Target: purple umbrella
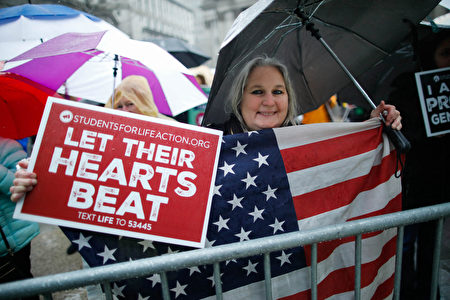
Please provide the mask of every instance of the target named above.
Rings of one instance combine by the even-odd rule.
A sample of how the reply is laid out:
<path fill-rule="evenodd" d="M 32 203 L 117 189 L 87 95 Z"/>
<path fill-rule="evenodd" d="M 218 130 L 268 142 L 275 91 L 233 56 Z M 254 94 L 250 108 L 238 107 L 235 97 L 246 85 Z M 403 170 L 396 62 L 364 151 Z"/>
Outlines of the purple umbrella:
<path fill-rule="evenodd" d="M 111 95 L 115 86 L 124 78 L 130 75 L 140 75 L 146 77 L 153 93 L 155 102 L 160 112 L 167 115 L 174 116 L 196 106 L 206 103 L 207 99 L 195 79 L 184 66 L 167 52 L 153 43 L 134 40 L 118 36 L 111 32 L 104 32 L 92 33 L 67 33 L 54 38 L 8 61 L 5 65 L 3 70 L 23 76 L 49 88 L 64 94 L 105 103 Z M 117 65 L 117 75 L 114 77 L 114 69 Z"/>

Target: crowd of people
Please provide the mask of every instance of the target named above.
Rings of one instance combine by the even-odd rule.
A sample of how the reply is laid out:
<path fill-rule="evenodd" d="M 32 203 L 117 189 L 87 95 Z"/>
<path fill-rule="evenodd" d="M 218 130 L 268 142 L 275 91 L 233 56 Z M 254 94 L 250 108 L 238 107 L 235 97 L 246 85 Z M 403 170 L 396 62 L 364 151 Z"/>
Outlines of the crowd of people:
<path fill-rule="evenodd" d="M 432 138 L 427 138 L 421 120 L 419 102 L 414 82 L 410 74 L 394 83 L 399 87 L 388 100 L 382 102 L 370 113 L 370 118 L 378 118 L 382 113 L 387 125 L 396 130 L 402 130 L 412 144 L 411 151 L 407 154 L 403 176 L 403 207 L 406 209 L 447 202 L 449 193 L 448 176 L 449 158 L 447 154 L 449 147 L 449 135 Z M 264 56 L 260 56 L 249 61 L 235 79 L 228 103 L 231 112 L 229 120 L 223 124 L 207 124 L 211 128 L 222 130 L 225 135 L 264 129 L 298 125 L 297 102 L 286 66 L 276 59 Z M 14 203 L 20 199 L 38 183 L 38 174 L 27 171 L 28 162 L 25 158 L 25 154 L 15 142 L 1 138 L 0 155 L 2 162 L 0 171 L 1 189 L 0 217 L 2 228 L 6 235 L 6 239 L 18 256 L 23 257 L 23 268 L 29 271 L 29 262 L 30 240 L 38 234 L 38 225 L 13 219 L 12 214 Z M 404 268 L 402 298 L 407 299 L 425 299 L 430 290 L 431 266 L 430 260 L 434 235 L 434 225 L 428 224 L 408 227 L 405 242 Z M 153 99 L 152 93 L 146 79 L 140 76 L 129 76 L 123 80 L 105 106 L 112 108 L 159 118 L 172 119 L 159 113 Z M 447 33 L 434 37 L 433 47 L 427 47 L 428 52 L 423 54 L 426 58 L 433 57 L 429 65 L 422 65 L 425 70 L 450 66 L 450 38 Z M 0 246 L 0 258 L 6 257 L 8 253 L 7 245 L 4 241 Z M 5 275 L 1 282 L 30 277 L 30 273 L 21 277 Z M 414 259 L 417 259 L 417 268 L 414 268 Z M 20 168 L 16 172 L 16 163 Z M 414 247 L 416 240 L 418 247 Z M 21 240 L 16 240 L 17 235 Z M 419 291 L 421 296 L 417 298 Z"/>

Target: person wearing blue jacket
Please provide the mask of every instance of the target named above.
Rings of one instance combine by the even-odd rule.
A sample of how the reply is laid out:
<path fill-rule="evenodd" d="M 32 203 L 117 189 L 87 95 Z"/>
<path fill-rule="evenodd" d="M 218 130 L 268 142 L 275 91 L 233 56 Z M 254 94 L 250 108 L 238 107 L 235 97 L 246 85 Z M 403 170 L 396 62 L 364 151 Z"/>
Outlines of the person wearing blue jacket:
<path fill-rule="evenodd" d="M 39 234 L 39 225 L 36 223 L 12 218 L 16 203 L 10 201 L 10 187 L 13 183 L 17 163 L 24 158 L 26 158 L 26 153 L 18 142 L 14 140 L 0 137 L 0 223 L 1 227 L 0 250 L 0 283 L 8 282 L 33 277 L 30 271 L 31 269 L 30 251 L 31 247 L 31 240 Z"/>

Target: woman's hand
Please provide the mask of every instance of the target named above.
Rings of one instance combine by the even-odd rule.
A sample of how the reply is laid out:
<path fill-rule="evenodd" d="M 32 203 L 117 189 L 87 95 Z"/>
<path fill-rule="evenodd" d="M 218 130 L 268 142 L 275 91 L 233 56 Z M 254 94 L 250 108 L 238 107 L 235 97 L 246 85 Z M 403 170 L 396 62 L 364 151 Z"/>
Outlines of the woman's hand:
<path fill-rule="evenodd" d="M 394 129 L 397 130 L 401 130 L 402 127 L 401 120 L 400 112 L 396 109 L 394 105 L 385 104 L 385 103 L 386 102 L 382 101 L 381 102 L 374 110 L 373 109 L 370 115 L 371 118 L 375 118 L 380 116 L 380 112 L 382 114 L 386 122 L 385 121 L 386 126 L 390 126 Z"/>
<path fill-rule="evenodd" d="M 16 202 L 22 198 L 26 193 L 32 190 L 37 183 L 37 177 L 35 173 L 26 171 L 29 163 L 28 159 L 22 159 L 18 164 L 20 168 L 15 172 L 15 178 L 13 182 L 13 186 L 10 187 L 11 197 L 12 202 Z"/>

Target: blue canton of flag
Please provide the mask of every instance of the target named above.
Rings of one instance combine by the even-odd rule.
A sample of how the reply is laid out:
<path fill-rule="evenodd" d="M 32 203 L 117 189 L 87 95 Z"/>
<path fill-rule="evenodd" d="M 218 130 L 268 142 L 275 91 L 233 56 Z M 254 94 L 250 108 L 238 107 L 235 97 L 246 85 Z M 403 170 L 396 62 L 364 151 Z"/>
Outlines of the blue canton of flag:
<path fill-rule="evenodd" d="M 298 225 L 284 165 L 272 129 L 263 131 L 224 136 L 218 167 L 207 235 L 207 247 L 239 242 L 298 230 Z M 78 248 L 80 253 L 90 266 L 97 266 L 175 252 L 190 250 L 185 247 L 72 229 L 62 228 L 66 235 Z M 264 284 L 263 255 L 221 262 L 221 274 L 222 288 L 224 292 L 238 288 L 242 289 L 242 294 L 257 295 L 264 292 Z M 199 266 L 168 273 L 169 287 L 173 299 L 200 299 L 215 295 L 212 266 Z M 145 278 L 133 279 L 115 282 L 111 288 L 116 298 L 137 299 L 161 299 L 161 282 L 158 273 Z M 306 266 L 303 249 L 299 247 L 278 252 L 271 253 L 271 270 L 274 277 L 300 269 Z"/>

